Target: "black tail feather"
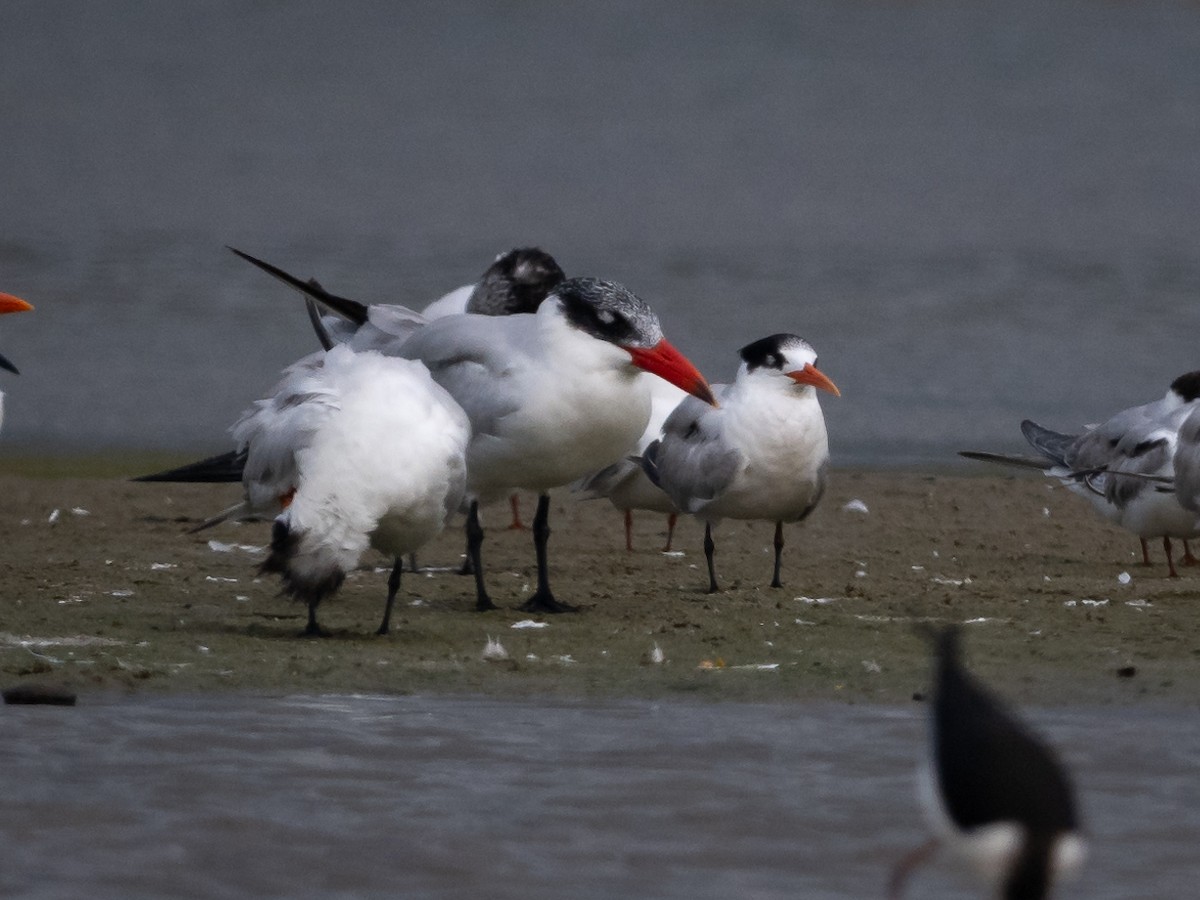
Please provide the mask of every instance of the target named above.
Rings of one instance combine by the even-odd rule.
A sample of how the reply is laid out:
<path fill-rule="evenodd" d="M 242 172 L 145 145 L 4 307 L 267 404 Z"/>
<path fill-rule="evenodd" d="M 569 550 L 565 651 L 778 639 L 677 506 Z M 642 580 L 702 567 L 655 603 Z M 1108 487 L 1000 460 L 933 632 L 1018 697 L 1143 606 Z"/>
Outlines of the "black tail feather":
<path fill-rule="evenodd" d="M 278 279 L 358 325 L 365 323 L 368 317 L 368 306 L 355 300 L 337 296 L 326 291 L 315 282 L 306 282 L 272 265 L 232 247 L 227 247 L 235 254 Z"/>
<path fill-rule="evenodd" d="M 176 468 L 157 473 L 135 477 L 132 481 L 145 482 L 223 483 L 241 482 L 246 461 L 247 455 L 244 451 L 231 451 Z"/>
<path fill-rule="evenodd" d="M 297 277 L 269 263 L 264 263 L 262 259 L 253 258 L 250 253 L 243 253 L 235 247 L 228 248 L 252 265 L 256 265 L 269 275 L 273 275 L 279 280 L 303 294 L 330 308 L 340 316 L 344 316 L 357 326 L 367 321 L 367 306 L 356 300 L 352 300 L 330 293 L 315 282 L 302 281 Z"/>

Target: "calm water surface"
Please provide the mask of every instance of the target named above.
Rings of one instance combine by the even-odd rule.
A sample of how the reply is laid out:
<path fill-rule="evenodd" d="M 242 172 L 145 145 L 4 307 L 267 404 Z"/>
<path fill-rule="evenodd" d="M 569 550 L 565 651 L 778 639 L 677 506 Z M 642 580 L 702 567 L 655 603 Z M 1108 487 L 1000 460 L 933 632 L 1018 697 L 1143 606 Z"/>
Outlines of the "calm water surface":
<path fill-rule="evenodd" d="M 1194 338 L 1200 322 L 1200 5 L 1184 3 L 1019 2 L 1000 4 L 790 2 L 469 2 L 329 5 L 318 1 L 66 4 L 11 0 L 0 5 L 0 288 L 29 297 L 38 312 L 0 321 L 0 348 L 22 368 L 20 380 L 0 372 L 7 398 L 4 452 L 160 447 L 195 453 L 225 449 L 227 425 L 314 341 L 294 296 L 222 249 L 230 243 L 362 300 L 422 303 L 477 276 L 500 250 L 536 242 L 553 251 L 570 274 L 598 274 L 624 281 L 656 305 L 670 337 L 716 382 L 732 376 L 738 346 L 779 330 L 809 337 L 844 396 L 826 401 L 835 463 L 948 463 L 963 445 L 1019 449 L 1018 420 L 1028 415 L 1068 429 L 1162 394 L 1174 376 L 1200 366 Z"/>
<path fill-rule="evenodd" d="M 690 898 L 880 898 L 889 866 L 924 836 L 913 798 L 913 772 L 924 734 L 924 708 L 815 705 L 511 702 L 465 698 L 335 696 L 275 698 L 212 697 L 91 701 L 74 709 L 0 707 L 0 843 L 4 848 L 0 895 L 26 898 L 171 897 Z M 1193 711 L 1083 708 L 1035 712 L 1029 716 L 1061 750 L 1075 772 L 1093 851 L 1084 876 L 1057 896 L 1082 899 L 1193 898 L 1200 875 L 1200 719 Z M 919 872 L 910 896 L 932 898 L 979 897 L 970 882 L 944 864 Z"/>

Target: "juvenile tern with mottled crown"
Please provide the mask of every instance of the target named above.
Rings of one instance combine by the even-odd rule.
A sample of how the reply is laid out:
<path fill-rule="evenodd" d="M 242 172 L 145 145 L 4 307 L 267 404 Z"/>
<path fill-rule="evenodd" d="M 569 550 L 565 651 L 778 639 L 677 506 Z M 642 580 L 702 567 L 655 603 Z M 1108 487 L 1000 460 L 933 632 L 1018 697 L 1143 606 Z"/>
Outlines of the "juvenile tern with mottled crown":
<path fill-rule="evenodd" d="M 1150 565 L 1147 539 L 1161 537 L 1171 578 L 1177 576 L 1170 539 L 1184 540 L 1185 562 L 1193 562 L 1187 542 L 1200 535 L 1196 514 L 1178 504 L 1169 487 L 1174 474 L 1176 443 L 1182 424 L 1200 404 L 1200 370 L 1178 376 L 1161 399 L 1118 412 L 1109 419 L 1078 434 L 1060 434 L 1026 419 L 1020 426 L 1025 437 L 1040 455 L 1035 458 L 965 450 L 960 454 L 971 459 L 1039 469 L 1087 499 L 1102 516 L 1139 537 L 1144 565 Z"/>

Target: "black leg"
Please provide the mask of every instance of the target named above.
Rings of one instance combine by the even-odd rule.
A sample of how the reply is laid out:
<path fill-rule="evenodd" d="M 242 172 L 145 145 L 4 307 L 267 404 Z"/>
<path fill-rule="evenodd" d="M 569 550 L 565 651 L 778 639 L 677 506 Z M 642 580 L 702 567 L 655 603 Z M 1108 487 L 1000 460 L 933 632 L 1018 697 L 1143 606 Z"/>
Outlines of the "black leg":
<path fill-rule="evenodd" d="M 311 600 L 308 604 L 308 621 L 306 627 L 301 633 L 301 637 L 324 637 L 329 634 L 319 626 L 316 617 L 316 608 L 320 600 Z"/>
<path fill-rule="evenodd" d="M 481 548 L 484 538 L 484 533 L 478 517 L 478 501 L 471 501 L 466 524 L 467 547 L 468 553 L 467 560 L 475 577 L 476 589 L 476 611 L 485 611 L 498 609 L 489 596 L 484 583 L 483 569 L 481 559 Z"/>
<path fill-rule="evenodd" d="M 1178 574 L 1174 564 L 1173 555 L 1173 551 L 1171 541 L 1169 537 L 1163 536 L 1162 540 L 1165 553 L 1167 558 L 1169 577 L 1176 578 Z"/>
<path fill-rule="evenodd" d="M 704 541 L 704 547 L 710 579 L 710 585 L 707 593 L 717 593 L 719 589 L 715 574 L 714 557 L 715 546 L 711 532 L 711 524 L 706 523 Z"/>
<path fill-rule="evenodd" d="M 471 559 L 471 547 L 470 522 L 468 518 L 467 529 L 467 535 L 466 552 L 463 558 L 458 574 L 462 576 L 472 575 L 473 571 Z M 480 533 L 480 540 L 482 540 L 482 530 Z"/>
<path fill-rule="evenodd" d="M 533 532 L 537 561 L 537 591 L 521 606 L 522 610 L 532 612 L 557 613 L 578 611 L 576 607 L 557 601 L 549 587 L 547 556 L 547 547 L 550 531 L 548 521 L 550 498 L 548 494 L 539 494 L 537 509 L 533 525 Z"/>
<path fill-rule="evenodd" d="M 389 632 L 390 620 L 396 596 L 400 587 L 403 564 L 403 559 L 399 556 L 395 558 L 393 567 L 388 580 L 388 591 L 383 620 L 376 632 L 377 635 L 387 635 Z"/>
<path fill-rule="evenodd" d="M 776 527 L 774 541 L 775 557 L 773 579 L 771 583 L 771 587 L 776 588 L 782 588 L 780 577 L 781 571 L 781 558 L 784 545 L 782 522 L 777 522 Z"/>

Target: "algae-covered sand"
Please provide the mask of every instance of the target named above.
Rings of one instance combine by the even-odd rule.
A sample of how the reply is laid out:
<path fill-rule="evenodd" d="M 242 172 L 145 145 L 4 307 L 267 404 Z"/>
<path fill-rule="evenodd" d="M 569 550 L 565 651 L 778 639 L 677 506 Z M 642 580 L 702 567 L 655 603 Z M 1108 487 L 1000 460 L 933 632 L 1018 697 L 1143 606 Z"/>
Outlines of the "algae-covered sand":
<path fill-rule="evenodd" d="M 506 530 L 507 507 L 489 509 L 485 561 L 498 612 L 475 613 L 471 579 L 458 575 L 462 535 L 455 525 L 420 553 L 421 573 L 405 575 L 391 636 L 377 637 L 389 561 L 374 553 L 319 612 L 330 638 L 300 639 L 305 610 L 280 595 L 276 578 L 256 576 L 269 524 L 224 525 L 193 536 L 186 529 L 237 498 L 237 487 L 136 484 L 119 477 L 48 477 L 18 473 L 10 461 L 0 463 L 0 529 L 5 545 L 0 561 L 0 681 L 59 683 L 78 691 L 457 692 L 594 696 L 682 694 L 754 700 L 821 698 L 890 702 L 907 700 L 927 686 L 927 647 L 914 622 L 966 623 L 970 665 L 1012 698 L 1036 702 L 1194 702 L 1200 669 L 1200 569 L 1169 579 L 1158 546 L 1155 566 L 1142 567 L 1136 539 L 1099 521 L 1079 498 L 1041 476 L 981 477 L 838 471 L 820 508 L 805 525 L 787 527 L 783 589 L 769 589 L 773 528 L 767 523 L 724 522 L 717 532 L 717 561 L 723 592 L 708 596 L 699 524 L 681 520 L 673 555 L 662 554 L 665 517 L 637 514 L 634 553 L 624 551 L 621 516 L 605 501 L 580 501 L 561 491 L 552 506 L 552 584 L 561 599 L 580 605 L 580 613 L 533 617 L 515 609 L 532 588 L 533 554 L 529 533 Z M 489 636 L 504 646 L 506 661 L 483 658 Z"/>

